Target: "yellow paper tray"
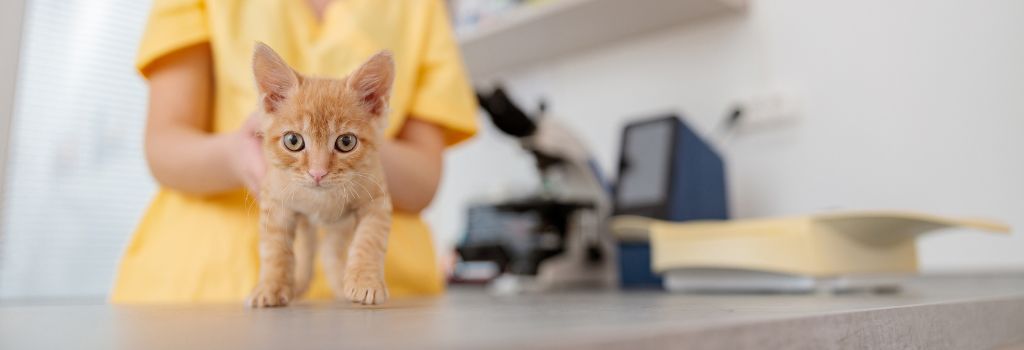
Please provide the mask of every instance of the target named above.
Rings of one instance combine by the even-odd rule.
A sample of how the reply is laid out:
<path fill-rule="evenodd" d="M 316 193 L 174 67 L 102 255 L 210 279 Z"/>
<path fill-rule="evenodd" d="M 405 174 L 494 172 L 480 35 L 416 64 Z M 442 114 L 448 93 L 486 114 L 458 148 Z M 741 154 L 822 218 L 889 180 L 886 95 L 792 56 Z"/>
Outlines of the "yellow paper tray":
<path fill-rule="evenodd" d="M 717 221 L 668 222 L 633 216 L 614 217 L 611 225 L 613 234 L 620 240 L 651 240 L 653 270 L 660 273 L 680 268 L 718 268 L 754 270 L 819 277 L 826 277 L 855 274 L 900 273 L 912 273 L 918 270 L 915 239 L 918 235 L 945 228 L 961 227 L 1008 234 L 1010 228 L 1004 224 L 982 219 L 955 219 L 910 212 L 877 211 L 834 213 L 785 218 L 753 219 Z"/>

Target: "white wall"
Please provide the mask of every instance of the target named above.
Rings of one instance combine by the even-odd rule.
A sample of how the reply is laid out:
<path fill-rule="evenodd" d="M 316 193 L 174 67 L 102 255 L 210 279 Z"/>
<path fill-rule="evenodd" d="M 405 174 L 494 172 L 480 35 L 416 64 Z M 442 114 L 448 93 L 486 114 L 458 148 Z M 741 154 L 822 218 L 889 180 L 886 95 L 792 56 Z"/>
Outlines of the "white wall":
<path fill-rule="evenodd" d="M 1024 2 L 1017 0 L 866 1 L 754 0 L 748 11 L 676 28 L 504 74 L 513 90 L 524 103 L 545 95 L 554 114 L 578 130 L 610 175 L 617 158 L 620 127 L 627 120 L 667 110 L 682 111 L 695 128 L 710 134 L 733 100 L 751 91 L 780 87 L 796 92 L 803 100 L 803 119 L 791 126 L 748 132 L 717 142 L 728 159 L 733 211 L 739 217 L 793 214 L 832 209 L 908 209 L 938 214 L 991 217 L 1024 229 L 1024 113 Z M 443 246 L 452 243 L 463 227 L 465 199 L 513 183 L 523 188 L 535 183 L 531 161 L 492 128 L 477 139 L 451 152 L 441 194 L 429 216 Z M 927 271 L 1024 267 L 1024 233 L 1002 236 L 966 231 L 952 231 L 926 237 L 920 242 L 922 266 Z"/>

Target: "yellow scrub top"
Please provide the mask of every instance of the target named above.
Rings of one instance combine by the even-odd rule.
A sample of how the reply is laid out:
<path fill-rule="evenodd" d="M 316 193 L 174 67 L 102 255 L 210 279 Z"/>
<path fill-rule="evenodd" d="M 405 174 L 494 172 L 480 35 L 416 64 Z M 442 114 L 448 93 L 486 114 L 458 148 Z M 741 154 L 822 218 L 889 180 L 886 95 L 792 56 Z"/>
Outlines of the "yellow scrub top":
<path fill-rule="evenodd" d="M 387 135 L 393 138 L 407 118 L 415 118 L 442 126 L 447 144 L 451 145 L 470 137 L 476 130 L 476 104 L 441 0 L 334 0 L 325 11 L 322 20 L 318 20 L 305 0 L 156 0 L 140 45 L 137 66 L 141 72 L 156 59 L 188 46 L 206 42 L 212 47 L 215 84 L 212 129 L 216 132 L 235 131 L 255 108 L 257 94 L 250 69 L 254 41 L 263 41 L 275 49 L 286 61 L 303 74 L 341 78 L 382 48 L 393 51 L 396 62 L 396 80 L 393 88 Z M 149 206 L 123 256 L 110 300 L 117 303 L 164 302 L 242 302 L 258 280 L 258 205 L 241 190 L 220 195 L 199 197 L 162 188 Z M 436 262 L 429 230 L 416 214 L 395 212 L 386 258 L 386 280 L 392 296 L 429 295 L 443 292 L 443 283 Z M 307 298 L 330 298 L 330 293 L 319 265 Z"/>

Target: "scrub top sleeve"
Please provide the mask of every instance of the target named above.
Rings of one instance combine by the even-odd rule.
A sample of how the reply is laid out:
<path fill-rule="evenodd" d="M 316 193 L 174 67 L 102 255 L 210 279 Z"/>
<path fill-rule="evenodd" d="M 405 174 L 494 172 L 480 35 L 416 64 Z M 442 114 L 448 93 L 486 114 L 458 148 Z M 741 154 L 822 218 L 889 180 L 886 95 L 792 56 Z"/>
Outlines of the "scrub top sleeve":
<path fill-rule="evenodd" d="M 142 37 L 136 59 L 136 68 L 143 76 L 147 76 L 147 67 L 158 59 L 175 51 L 197 44 L 209 41 L 209 30 L 206 11 L 205 0 L 154 0 L 148 22 Z"/>
<path fill-rule="evenodd" d="M 415 90 L 412 97 L 409 118 L 430 122 L 443 128 L 445 145 L 453 145 L 472 137 L 477 131 L 477 113 L 478 109 L 476 96 L 470 84 L 466 70 L 444 6 L 439 0 L 429 0 L 424 39 Z"/>

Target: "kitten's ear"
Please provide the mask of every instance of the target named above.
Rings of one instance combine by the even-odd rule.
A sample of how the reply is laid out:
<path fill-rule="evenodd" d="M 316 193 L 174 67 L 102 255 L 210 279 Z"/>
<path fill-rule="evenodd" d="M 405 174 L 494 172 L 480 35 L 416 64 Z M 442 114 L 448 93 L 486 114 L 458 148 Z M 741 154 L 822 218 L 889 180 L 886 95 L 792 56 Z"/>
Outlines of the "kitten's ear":
<path fill-rule="evenodd" d="M 298 86 L 300 79 L 299 75 L 272 49 L 267 45 L 261 42 L 256 42 L 253 58 L 253 70 L 261 101 L 261 106 L 266 113 L 273 113 L 280 105 L 293 91 Z"/>
<path fill-rule="evenodd" d="M 390 51 L 381 51 L 373 56 L 348 77 L 347 87 L 359 97 L 361 103 L 369 112 L 375 116 L 383 115 L 387 108 L 394 77 L 394 61 Z"/>

